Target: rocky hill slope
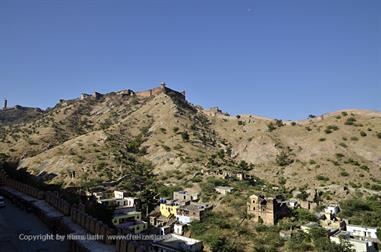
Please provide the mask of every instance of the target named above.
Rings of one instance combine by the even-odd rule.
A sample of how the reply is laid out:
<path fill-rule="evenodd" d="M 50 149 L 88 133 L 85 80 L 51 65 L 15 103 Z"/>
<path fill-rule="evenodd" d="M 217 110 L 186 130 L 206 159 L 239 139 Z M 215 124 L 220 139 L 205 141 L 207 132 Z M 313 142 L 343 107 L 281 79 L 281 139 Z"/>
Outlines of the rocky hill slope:
<path fill-rule="evenodd" d="M 208 170 L 238 170 L 243 169 L 255 176 L 266 180 L 274 184 L 284 185 L 288 188 L 308 186 L 315 187 L 333 185 L 348 185 L 354 188 L 365 187 L 371 190 L 381 190 L 381 112 L 354 110 L 339 111 L 295 122 L 275 120 L 250 115 L 230 116 L 215 108 L 207 110 L 192 104 L 175 94 L 163 92 L 146 96 L 126 95 L 125 90 L 97 97 L 90 96 L 67 101 L 61 101 L 53 108 L 46 111 L 34 110 L 36 114 L 26 116 L 22 113 L 12 115 L 10 111 L 1 111 L 0 116 L 0 152 L 10 160 L 19 161 L 19 167 L 26 168 L 32 173 L 40 176 L 52 183 L 62 183 L 66 185 L 79 185 L 116 180 L 122 177 L 129 168 L 129 162 L 151 162 L 162 181 L 168 184 L 176 184 L 191 180 L 198 173 Z"/>

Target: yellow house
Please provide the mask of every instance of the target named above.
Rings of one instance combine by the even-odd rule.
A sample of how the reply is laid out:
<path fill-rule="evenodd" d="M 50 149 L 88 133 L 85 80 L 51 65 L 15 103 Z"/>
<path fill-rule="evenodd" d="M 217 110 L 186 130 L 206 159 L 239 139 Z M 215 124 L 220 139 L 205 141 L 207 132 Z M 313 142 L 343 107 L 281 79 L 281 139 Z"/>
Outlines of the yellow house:
<path fill-rule="evenodd" d="M 176 216 L 177 212 L 177 210 L 179 207 L 180 206 L 172 203 L 167 203 L 169 202 L 160 204 L 160 211 L 161 215 L 168 218 L 168 217 L 172 216 Z"/>

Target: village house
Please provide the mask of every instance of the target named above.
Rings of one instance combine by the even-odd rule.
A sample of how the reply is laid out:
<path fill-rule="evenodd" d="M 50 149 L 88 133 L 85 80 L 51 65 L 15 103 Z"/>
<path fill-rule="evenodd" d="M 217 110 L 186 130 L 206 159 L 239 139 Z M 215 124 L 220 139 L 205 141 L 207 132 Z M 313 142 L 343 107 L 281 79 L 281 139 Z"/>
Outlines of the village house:
<path fill-rule="evenodd" d="M 174 233 L 179 235 L 183 235 L 186 231 L 187 230 L 187 226 L 186 224 L 176 223 L 174 225 Z"/>
<path fill-rule="evenodd" d="M 339 205 L 334 203 L 335 204 L 330 204 L 324 209 L 322 218 L 319 222 L 322 227 L 328 230 L 331 230 L 331 232 L 335 232 L 339 230 L 345 229 L 346 224 L 345 221 L 338 217 L 337 215 L 340 211 L 340 209 Z"/>
<path fill-rule="evenodd" d="M 349 224 L 347 225 L 346 226 L 346 231 L 348 232 L 353 236 L 370 238 L 377 239 L 377 228 L 375 227 L 370 227 L 355 225 Z"/>
<path fill-rule="evenodd" d="M 216 188 L 215 186 L 215 191 L 219 193 L 219 194 L 226 195 L 229 193 L 231 193 L 233 191 L 233 187 L 223 186 L 217 186 Z"/>
<path fill-rule="evenodd" d="M 139 220 L 131 220 L 122 223 L 116 226 L 118 228 L 125 230 L 127 230 L 133 233 L 133 234 L 137 234 L 143 231 L 147 230 L 148 227 L 146 222 Z"/>
<path fill-rule="evenodd" d="M 172 200 L 166 200 L 160 204 L 160 211 L 161 215 L 167 218 L 171 217 L 175 217 L 177 213 L 177 210 L 180 206 L 180 202 Z"/>
<path fill-rule="evenodd" d="M 119 228 L 128 230 L 131 232 L 136 233 L 134 234 L 139 233 L 147 229 L 147 223 L 141 220 L 141 212 L 133 211 L 131 211 L 126 213 L 120 212 L 115 212 L 112 221 L 113 225 Z"/>
<path fill-rule="evenodd" d="M 150 225 L 156 227 L 160 227 L 164 226 L 169 222 L 169 218 L 167 218 L 163 216 L 159 216 L 151 215 L 149 218 Z"/>
<path fill-rule="evenodd" d="M 350 248 L 357 252 L 376 252 L 378 251 L 377 244 L 374 240 L 364 237 L 358 237 L 351 235 L 351 233 L 347 231 L 340 230 L 331 236 L 330 235 L 330 240 L 335 243 L 340 244 L 341 244 L 343 240 L 347 241 L 352 247 Z"/>
<path fill-rule="evenodd" d="M 173 230 L 172 227 L 173 226 L 167 225 L 160 227 L 160 235 L 167 235 L 171 233 L 172 233 Z"/>
<path fill-rule="evenodd" d="M 141 220 L 141 212 L 135 211 L 129 211 L 131 212 L 123 213 L 119 213 L 121 212 L 115 213 L 114 214 L 112 220 L 113 225 L 118 225 L 124 222 L 131 220 Z"/>
<path fill-rule="evenodd" d="M 207 203 L 190 203 L 192 204 L 180 206 L 177 210 L 176 218 L 179 223 L 184 224 L 188 224 L 193 221 L 201 221 L 207 212 L 211 210 L 213 206 Z"/>
<path fill-rule="evenodd" d="M 283 202 L 274 198 L 267 198 L 262 195 L 253 194 L 249 197 L 249 201 L 247 204 L 247 212 L 249 216 L 250 214 L 254 222 L 262 223 L 266 225 L 274 225 L 278 220 L 282 218 L 290 215 L 289 207 L 288 209 L 286 202 Z"/>
<path fill-rule="evenodd" d="M 197 201 L 199 198 L 199 193 L 191 193 L 187 191 L 175 191 L 177 192 L 173 192 L 173 200 L 181 201 L 186 202 L 191 201 Z"/>

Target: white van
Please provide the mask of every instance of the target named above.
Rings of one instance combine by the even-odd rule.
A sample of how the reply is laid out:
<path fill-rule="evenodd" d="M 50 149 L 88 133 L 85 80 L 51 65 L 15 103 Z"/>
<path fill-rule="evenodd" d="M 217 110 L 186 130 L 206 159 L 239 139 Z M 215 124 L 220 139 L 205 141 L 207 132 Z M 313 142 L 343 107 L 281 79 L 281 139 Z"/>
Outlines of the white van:
<path fill-rule="evenodd" d="M 5 201 L 3 196 L 0 196 L 0 207 L 5 207 Z"/>

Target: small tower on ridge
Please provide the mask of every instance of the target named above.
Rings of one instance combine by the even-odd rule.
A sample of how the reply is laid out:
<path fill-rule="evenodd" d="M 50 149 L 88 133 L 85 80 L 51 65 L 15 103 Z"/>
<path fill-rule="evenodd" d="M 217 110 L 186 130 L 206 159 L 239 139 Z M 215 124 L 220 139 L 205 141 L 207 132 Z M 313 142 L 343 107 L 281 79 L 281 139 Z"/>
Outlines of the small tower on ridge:
<path fill-rule="evenodd" d="M 3 110 L 6 110 L 7 108 L 7 100 L 8 99 L 4 98 L 4 103 Z"/>

